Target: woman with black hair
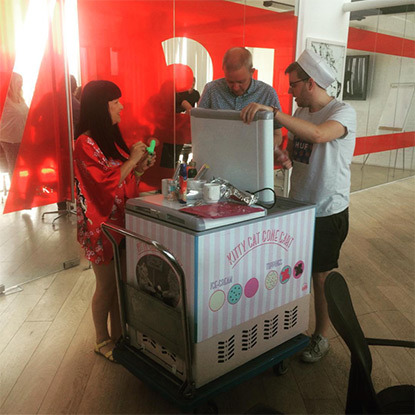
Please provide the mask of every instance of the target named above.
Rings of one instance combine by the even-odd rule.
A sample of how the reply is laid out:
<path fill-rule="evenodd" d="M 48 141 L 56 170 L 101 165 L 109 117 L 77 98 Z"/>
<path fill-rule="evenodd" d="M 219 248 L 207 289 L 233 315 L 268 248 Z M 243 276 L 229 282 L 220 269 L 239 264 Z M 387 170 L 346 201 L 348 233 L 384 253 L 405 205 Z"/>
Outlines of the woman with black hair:
<path fill-rule="evenodd" d="M 112 351 L 115 341 L 121 334 L 112 245 L 102 232 L 101 225 L 104 221 L 119 226 L 125 226 L 125 203 L 127 199 L 138 196 L 138 185 L 141 175 L 150 167 L 154 165 L 155 157 L 149 155 L 143 142 L 137 142 L 129 149 L 124 140 L 119 129 L 120 113 L 123 107 L 119 100 L 121 92 L 117 85 L 109 81 L 92 81 L 85 85 L 81 98 L 80 118 L 75 137 L 74 164 L 77 199 L 77 233 L 79 242 L 85 250 L 86 257 L 92 264 L 96 279 L 96 288 L 92 301 L 92 312 L 96 335 L 95 352 L 114 362 Z M 123 240 L 121 235 L 114 235 L 119 243 Z M 110 317 L 111 331 L 108 330 L 108 317 Z"/>

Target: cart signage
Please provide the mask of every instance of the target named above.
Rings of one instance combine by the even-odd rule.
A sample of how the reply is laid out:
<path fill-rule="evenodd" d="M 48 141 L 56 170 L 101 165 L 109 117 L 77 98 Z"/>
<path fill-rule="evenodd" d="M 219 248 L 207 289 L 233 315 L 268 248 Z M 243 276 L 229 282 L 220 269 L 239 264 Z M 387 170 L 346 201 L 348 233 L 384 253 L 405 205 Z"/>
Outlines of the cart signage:
<path fill-rule="evenodd" d="M 233 267 L 248 253 L 252 250 L 267 244 L 275 244 L 287 251 L 291 246 L 294 241 L 294 237 L 287 232 L 279 229 L 268 229 L 261 232 L 257 232 L 241 241 L 226 255 L 229 265 Z"/>
<path fill-rule="evenodd" d="M 168 248 L 182 266 L 185 273 L 188 308 L 196 342 L 201 342 L 250 320 L 310 294 L 311 267 L 314 232 L 315 208 L 310 207 L 281 215 L 270 215 L 255 221 L 238 223 L 233 226 L 221 227 L 205 232 L 189 232 L 184 229 L 175 228 L 166 223 L 153 221 L 127 215 L 127 227 L 140 234 L 157 241 Z M 127 267 L 134 276 L 133 284 L 137 287 L 144 287 L 149 291 L 152 287 L 146 279 L 148 274 L 153 280 L 154 295 L 173 305 L 177 304 L 176 296 L 178 289 L 172 278 L 166 280 L 160 272 L 153 278 L 157 270 L 153 263 L 142 259 L 144 252 L 139 245 L 132 246 L 133 253 L 128 255 L 129 244 L 127 240 Z"/>

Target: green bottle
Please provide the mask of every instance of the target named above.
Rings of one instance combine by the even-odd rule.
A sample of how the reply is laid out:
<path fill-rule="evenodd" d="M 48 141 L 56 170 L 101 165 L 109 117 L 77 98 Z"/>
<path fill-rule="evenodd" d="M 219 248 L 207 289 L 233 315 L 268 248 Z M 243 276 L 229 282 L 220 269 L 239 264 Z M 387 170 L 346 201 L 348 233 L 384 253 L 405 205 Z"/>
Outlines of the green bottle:
<path fill-rule="evenodd" d="M 191 160 L 193 161 L 190 161 L 189 166 L 187 173 L 188 178 L 194 178 L 196 176 L 197 172 L 196 165 L 195 161 Z"/>

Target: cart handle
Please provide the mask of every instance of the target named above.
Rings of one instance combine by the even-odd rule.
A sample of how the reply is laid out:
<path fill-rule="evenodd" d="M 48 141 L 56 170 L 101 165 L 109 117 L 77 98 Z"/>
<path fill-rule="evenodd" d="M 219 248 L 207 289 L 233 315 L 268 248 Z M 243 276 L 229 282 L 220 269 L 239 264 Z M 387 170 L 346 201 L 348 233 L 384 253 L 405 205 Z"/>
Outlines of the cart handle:
<path fill-rule="evenodd" d="M 120 288 L 122 280 L 121 275 L 121 266 L 119 248 L 117 243 L 112 234 L 113 232 L 136 239 L 153 247 L 164 256 L 179 276 L 180 280 L 180 290 L 182 310 L 181 315 L 182 330 L 184 334 L 185 350 L 185 360 L 187 387 L 192 388 L 194 384 L 192 372 L 192 359 L 191 348 L 190 331 L 188 323 L 188 317 L 185 275 L 183 270 L 180 264 L 172 253 L 160 243 L 119 226 L 105 223 L 102 223 L 101 228 L 110 241 L 113 247 L 115 264 L 115 269 L 117 284 L 117 292 L 118 296 L 123 337 L 125 338 L 126 334 L 125 328 L 126 324 L 123 310 L 125 310 L 125 302 Z"/>

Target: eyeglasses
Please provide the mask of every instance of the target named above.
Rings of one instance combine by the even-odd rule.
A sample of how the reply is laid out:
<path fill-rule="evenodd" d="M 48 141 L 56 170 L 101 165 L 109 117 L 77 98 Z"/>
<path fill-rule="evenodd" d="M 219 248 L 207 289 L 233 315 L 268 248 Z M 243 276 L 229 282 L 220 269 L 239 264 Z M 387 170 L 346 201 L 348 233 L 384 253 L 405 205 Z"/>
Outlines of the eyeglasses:
<path fill-rule="evenodd" d="M 290 88 L 293 88 L 295 85 L 296 84 L 300 82 L 308 80 L 310 78 L 305 78 L 303 79 L 302 79 L 292 82 L 289 83 Z"/>

